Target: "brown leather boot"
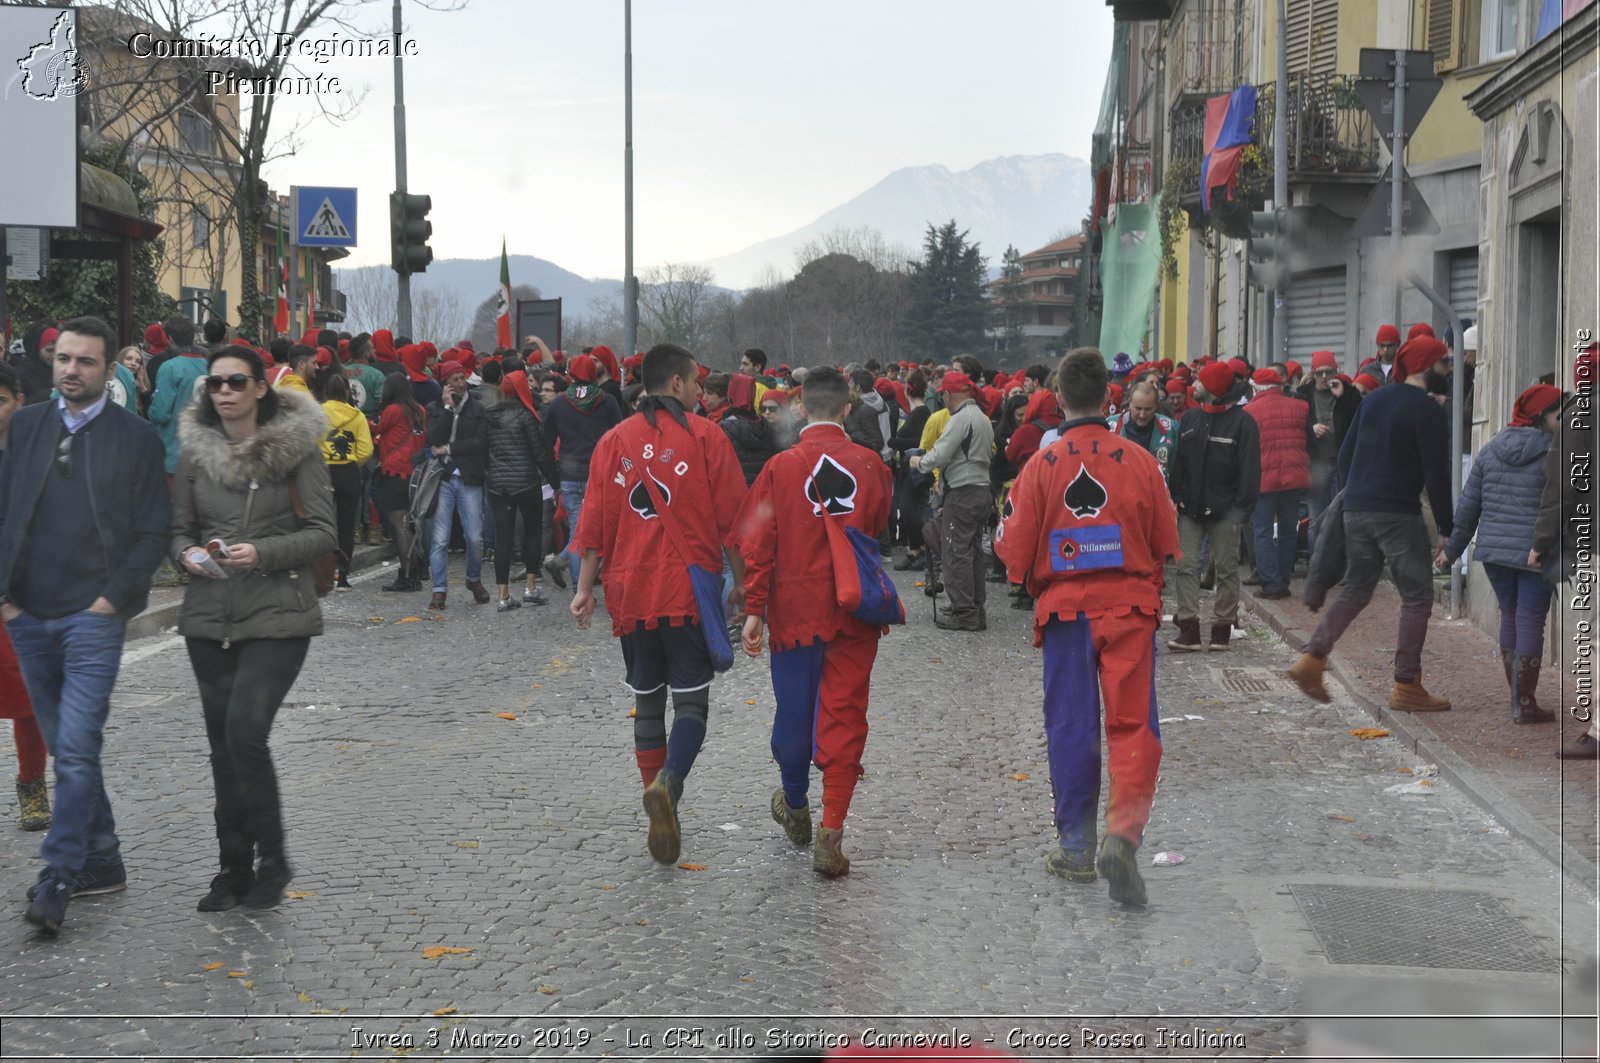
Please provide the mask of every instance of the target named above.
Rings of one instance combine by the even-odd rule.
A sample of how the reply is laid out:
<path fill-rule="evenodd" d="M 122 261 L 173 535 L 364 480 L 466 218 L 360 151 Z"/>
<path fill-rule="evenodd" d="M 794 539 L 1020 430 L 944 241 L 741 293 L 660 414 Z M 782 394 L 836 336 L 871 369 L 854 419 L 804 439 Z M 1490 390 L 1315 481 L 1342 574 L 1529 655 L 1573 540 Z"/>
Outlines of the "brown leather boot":
<path fill-rule="evenodd" d="M 489 592 L 480 581 L 466 581 L 465 585 L 469 592 L 473 595 L 474 601 L 478 604 L 486 604 L 491 600 L 491 596 Z"/>
<path fill-rule="evenodd" d="M 1436 697 L 1427 692 L 1419 678 L 1408 682 L 1396 681 L 1391 691 L 1388 704 L 1391 710 L 1405 712 L 1426 712 L 1449 711 L 1452 707 L 1450 702 L 1446 699 Z"/>
<path fill-rule="evenodd" d="M 429 604 L 427 608 L 432 611 L 442 611 L 446 609 L 446 592 L 433 592 Z"/>
<path fill-rule="evenodd" d="M 1326 667 L 1326 660 L 1309 653 L 1303 653 L 1289 669 L 1287 674 L 1305 695 L 1319 702 L 1327 703 L 1332 700 L 1324 682 L 1324 674 Z"/>

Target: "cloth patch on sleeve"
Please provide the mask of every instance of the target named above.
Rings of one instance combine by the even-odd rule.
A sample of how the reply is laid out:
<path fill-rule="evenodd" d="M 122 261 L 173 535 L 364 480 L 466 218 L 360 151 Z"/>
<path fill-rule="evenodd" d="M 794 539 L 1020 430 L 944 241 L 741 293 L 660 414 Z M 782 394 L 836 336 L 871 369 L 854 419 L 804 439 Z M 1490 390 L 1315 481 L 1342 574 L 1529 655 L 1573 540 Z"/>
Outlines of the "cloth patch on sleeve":
<path fill-rule="evenodd" d="M 1069 572 L 1124 567 L 1121 524 L 1113 524 L 1052 530 L 1050 538 L 1052 572 Z"/>

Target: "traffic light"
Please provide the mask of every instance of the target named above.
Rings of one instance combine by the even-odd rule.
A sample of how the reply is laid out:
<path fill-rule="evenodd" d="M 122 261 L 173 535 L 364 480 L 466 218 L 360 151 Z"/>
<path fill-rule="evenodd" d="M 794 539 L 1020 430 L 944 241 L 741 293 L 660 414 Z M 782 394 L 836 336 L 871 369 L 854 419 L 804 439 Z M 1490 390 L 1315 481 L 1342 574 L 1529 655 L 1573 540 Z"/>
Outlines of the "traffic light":
<path fill-rule="evenodd" d="M 433 253 L 427 242 L 432 232 L 432 224 L 425 219 L 431 208 L 431 196 L 396 192 L 391 194 L 391 266 L 397 273 L 408 274 L 424 272 L 433 258 Z"/>
<path fill-rule="evenodd" d="M 1291 279 L 1289 218 L 1286 210 L 1255 212 L 1251 214 L 1248 257 L 1252 283 L 1263 290 L 1286 290 Z"/>

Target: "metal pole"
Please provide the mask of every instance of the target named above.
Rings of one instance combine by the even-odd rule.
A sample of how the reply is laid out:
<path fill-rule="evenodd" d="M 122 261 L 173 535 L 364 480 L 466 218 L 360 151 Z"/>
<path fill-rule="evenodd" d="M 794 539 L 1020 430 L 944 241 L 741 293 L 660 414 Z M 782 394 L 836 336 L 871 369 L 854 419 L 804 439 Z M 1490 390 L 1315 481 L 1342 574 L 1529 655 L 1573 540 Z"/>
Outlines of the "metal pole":
<path fill-rule="evenodd" d="M 625 0 L 625 259 L 623 300 L 625 324 L 624 357 L 631 357 L 637 349 L 638 309 L 638 287 L 634 272 L 633 219 L 632 65 L 631 60 L 631 0 Z"/>
<path fill-rule="evenodd" d="M 1462 460 L 1465 442 L 1461 413 L 1464 400 L 1464 375 L 1462 371 L 1461 356 L 1464 332 L 1460 318 L 1447 302 L 1419 275 L 1413 273 L 1401 280 L 1407 280 L 1444 315 L 1449 322 L 1454 342 L 1452 353 L 1454 368 L 1451 375 L 1451 502 L 1452 508 L 1460 497 L 1462 485 Z M 1459 618 L 1461 602 L 1461 574 L 1459 561 L 1451 567 L 1451 619 Z"/>
<path fill-rule="evenodd" d="M 8 346 L 10 341 L 10 332 L 9 311 L 7 299 L 7 270 L 10 264 L 10 256 L 7 247 L 7 228 L 0 225 L 0 337 Z"/>
<path fill-rule="evenodd" d="M 280 219 L 289 234 L 285 249 L 288 255 L 287 272 L 287 297 L 289 313 L 288 320 L 290 338 L 297 341 L 304 333 L 296 328 L 299 264 L 296 225 L 298 217 L 298 186 L 291 186 L 287 219 Z"/>
<path fill-rule="evenodd" d="M 395 88 L 394 123 L 396 191 L 403 196 L 407 191 L 406 145 L 402 47 L 402 21 L 401 0 L 393 0 L 393 17 L 394 84 Z M 401 271 L 397 277 L 396 331 L 399 335 L 412 337 L 412 308 L 409 273 Z"/>
<path fill-rule="evenodd" d="M 1286 10 L 1286 0 L 1277 0 L 1277 84 L 1275 95 L 1274 138 L 1274 205 L 1279 217 L 1281 234 L 1289 205 L 1288 180 L 1288 88 L 1287 55 L 1288 40 Z M 1274 290 L 1271 339 L 1273 356 L 1267 361 L 1278 361 L 1287 357 L 1289 315 L 1283 287 Z M 1280 235 L 1279 246 L 1286 249 L 1286 238 Z M 1280 283 L 1289 283 L 1286 276 Z"/>
<path fill-rule="evenodd" d="M 1405 146 L 1406 50 L 1396 49 L 1394 64 L 1394 103 L 1391 169 L 1390 242 L 1391 267 L 1395 272 L 1392 321 L 1398 329 L 1402 323 L 1402 301 L 1405 279 L 1402 270 L 1402 249 L 1404 233 L 1404 202 L 1403 191 Z"/>

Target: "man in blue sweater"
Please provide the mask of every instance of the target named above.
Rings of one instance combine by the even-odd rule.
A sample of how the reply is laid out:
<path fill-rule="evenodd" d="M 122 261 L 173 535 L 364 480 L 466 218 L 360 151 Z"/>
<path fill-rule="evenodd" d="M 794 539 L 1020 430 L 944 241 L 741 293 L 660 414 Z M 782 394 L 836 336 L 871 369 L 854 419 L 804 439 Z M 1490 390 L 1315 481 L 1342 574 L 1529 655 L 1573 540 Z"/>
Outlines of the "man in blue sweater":
<path fill-rule="evenodd" d="M 1346 567 L 1343 592 L 1322 617 L 1303 654 L 1287 673 L 1306 695 L 1323 702 L 1330 701 L 1323 679 L 1326 659 L 1341 635 L 1370 601 L 1386 559 L 1402 600 L 1390 709 L 1409 712 L 1449 710 L 1450 701 L 1430 695 L 1421 684 L 1421 656 L 1433 603 L 1431 559 L 1451 533 L 1453 513 L 1449 464 L 1450 429 L 1446 412 L 1430 396 L 1428 387 L 1445 374 L 1449 349 L 1432 335 L 1417 335 L 1401 348 L 1394 364 L 1392 384 L 1377 389 L 1361 403 L 1339 452 L 1339 474 L 1343 484 Z M 1440 535 L 1430 548 L 1419 500 L 1425 487 Z"/>
<path fill-rule="evenodd" d="M 0 464 L 0 615 L 17 652 L 35 715 L 55 764 L 56 800 L 52 825 L 40 851 L 45 865 L 31 890 L 26 919 L 50 935 L 59 931 L 70 897 L 123 890 L 127 879 L 101 768 L 102 733 L 119 668 L 127 620 L 145 609 L 152 574 L 167 548 L 169 505 L 162 441 L 154 427 L 110 400 L 106 390 L 116 349 L 116 335 L 100 318 L 80 317 L 63 324 L 53 360 L 53 384 L 60 398 L 21 410 L 11 421 L 5 462 Z"/>

